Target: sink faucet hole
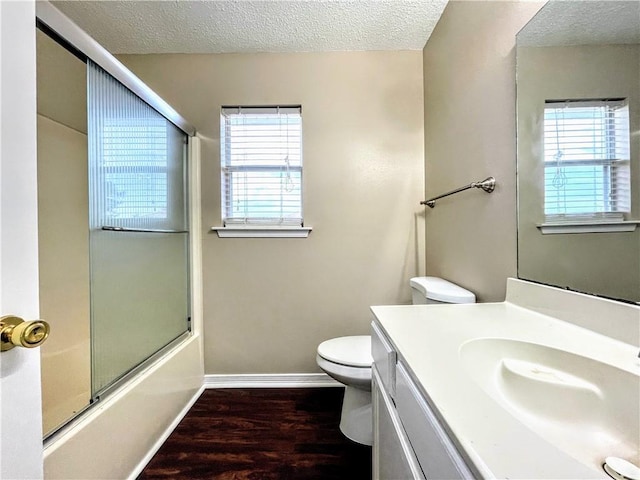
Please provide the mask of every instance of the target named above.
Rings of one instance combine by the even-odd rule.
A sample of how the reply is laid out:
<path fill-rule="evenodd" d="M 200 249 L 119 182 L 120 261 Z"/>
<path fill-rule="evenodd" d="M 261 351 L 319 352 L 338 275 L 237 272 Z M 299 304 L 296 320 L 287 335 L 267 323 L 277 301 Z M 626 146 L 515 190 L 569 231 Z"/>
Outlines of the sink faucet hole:
<path fill-rule="evenodd" d="M 604 471 L 612 478 L 616 480 L 640 480 L 640 468 L 637 466 L 621 458 L 615 457 L 607 457 L 603 465 Z"/>

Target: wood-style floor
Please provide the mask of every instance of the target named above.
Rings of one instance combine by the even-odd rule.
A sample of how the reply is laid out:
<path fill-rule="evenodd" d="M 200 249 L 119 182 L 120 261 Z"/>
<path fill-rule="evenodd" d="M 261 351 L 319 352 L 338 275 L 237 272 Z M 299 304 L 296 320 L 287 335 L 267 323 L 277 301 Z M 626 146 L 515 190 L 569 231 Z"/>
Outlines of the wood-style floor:
<path fill-rule="evenodd" d="M 205 391 L 137 479 L 289 480 L 324 479 L 371 480 L 371 448 L 354 443 L 344 437 L 339 430 L 340 409 L 344 390 L 340 388 L 311 388 L 307 389 L 211 389 Z"/>

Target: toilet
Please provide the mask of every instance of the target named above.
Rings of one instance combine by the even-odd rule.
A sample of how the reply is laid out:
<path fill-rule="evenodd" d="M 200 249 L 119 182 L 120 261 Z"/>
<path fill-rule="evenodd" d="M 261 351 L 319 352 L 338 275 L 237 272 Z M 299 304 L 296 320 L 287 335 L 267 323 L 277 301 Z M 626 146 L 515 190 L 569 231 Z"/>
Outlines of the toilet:
<path fill-rule="evenodd" d="M 345 436 L 355 442 L 367 445 L 372 445 L 373 436 L 372 431 L 371 388 L 372 368 L 371 337 L 367 335 L 334 338 L 323 342 L 318 346 L 316 360 L 319 367 L 330 376 L 345 386 L 340 425 L 340 429 Z M 426 276 L 410 278 L 413 305 L 447 303 L 452 304 L 475 303 L 475 294 L 442 278 Z"/>

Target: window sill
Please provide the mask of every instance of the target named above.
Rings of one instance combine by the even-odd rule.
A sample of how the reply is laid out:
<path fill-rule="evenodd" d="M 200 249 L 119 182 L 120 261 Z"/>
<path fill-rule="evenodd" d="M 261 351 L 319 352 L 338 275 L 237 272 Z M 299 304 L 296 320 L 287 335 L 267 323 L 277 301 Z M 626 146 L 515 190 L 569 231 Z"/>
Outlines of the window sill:
<path fill-rule="evenodd" d="M 211 227 L 211 230 L 217 232 L 219 238 L 307 238 L 313 227 L 285 226 L 244 226 L 228 227 Z"/>
<path fill-rule="evenodd" d="M 597 221 L 591 221 L 552 223 L 544 223 L 535 225 L 543 235 L 550 234 L 565 234 L 588 233 L 602 233 L 625 232 L 634 232 L 640 221 L 632 221 L 613 221 L 609 222 Z"/>

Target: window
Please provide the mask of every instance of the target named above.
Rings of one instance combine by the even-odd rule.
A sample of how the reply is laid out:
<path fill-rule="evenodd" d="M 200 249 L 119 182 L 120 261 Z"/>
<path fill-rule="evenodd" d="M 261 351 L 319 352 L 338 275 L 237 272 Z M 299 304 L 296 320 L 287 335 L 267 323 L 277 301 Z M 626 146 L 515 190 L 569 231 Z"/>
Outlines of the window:
<path fill-rule="evenodd" d="M 630 183 L 629 110 L 626 100 L 617 99 L 611 100 L 561 101 L 546 101 L 544 112 L 544 212 L 547 221 L 579 221 L 583 219 L 624 220 L 624 215 L 630 212 Z"/>
<path fill-rule="evenodd" d="M 274 106 L 270 107 L 223 107 L 221 113 L 221 162 L 222 220 L 224 226 L 266 226 L 271 227 L 302 226 L 302 123 L 300 106 Z"/>

